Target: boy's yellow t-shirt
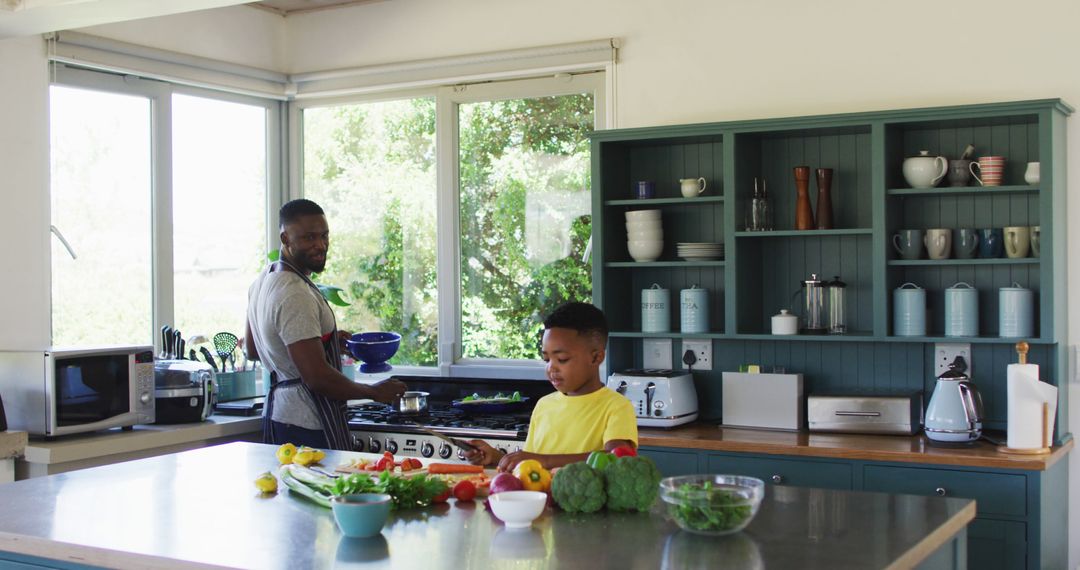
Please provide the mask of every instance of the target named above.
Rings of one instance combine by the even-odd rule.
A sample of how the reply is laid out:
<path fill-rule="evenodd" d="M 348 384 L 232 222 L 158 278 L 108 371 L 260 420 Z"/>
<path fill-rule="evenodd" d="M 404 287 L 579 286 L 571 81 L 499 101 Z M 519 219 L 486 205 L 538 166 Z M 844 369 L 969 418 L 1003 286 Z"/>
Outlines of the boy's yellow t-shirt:
<path fill-rule="evenodd" d="M 630 440 L 637 444 L 638 437 L 636 419 L 632 405 L 627 398 L 606 387 L 602 387 L 596 391 L 582 396 L 568 396 L 557 391 L 541 398 L 537 403 L 532 414 L 524 451 L 542 454 L 580 454 L 603 449 L 606 442 L 612 440 Z"/>

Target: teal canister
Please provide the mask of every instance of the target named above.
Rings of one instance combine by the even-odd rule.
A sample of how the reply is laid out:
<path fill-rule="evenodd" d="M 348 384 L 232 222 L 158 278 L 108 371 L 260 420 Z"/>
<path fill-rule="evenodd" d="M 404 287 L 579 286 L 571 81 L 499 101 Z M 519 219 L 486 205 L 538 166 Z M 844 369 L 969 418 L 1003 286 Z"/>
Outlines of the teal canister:
<path fill-rule="evenodd" d="M 708 290 L 694 285 L 687 289 L 680 290 L 680 315 L 681 333 L 705 333 L 709 331 L 709 313 Z"/>
<path fill-rule="evenodd" d="M 966 282 L 959 282 L 945 290 L 945 337 L 973 337 L 978 336 L 979 325 L 978 302 L 978 290 Z"/>
<path fill-rule="evenodd" d="M 1004 287 L 999 289 L 999 336 L 1007 338 L 1025 338 L 1034 336 L 1034 292 L 1030 289 L 1022 287 L 1017 283 L 1012 287 Z"/>
<path fill-rule="evenodd" d="M 670 332 L 669 290 L 662 287 L 654 282 L 650 288 L 641 290 L 641 319 L 643 332 Z"/>
<path fill-rule="evenodd" d="M 893 324 L 895 336 L 926 336 L 926 290 L 910 282 L 902 285 L 893 291 Z"/>

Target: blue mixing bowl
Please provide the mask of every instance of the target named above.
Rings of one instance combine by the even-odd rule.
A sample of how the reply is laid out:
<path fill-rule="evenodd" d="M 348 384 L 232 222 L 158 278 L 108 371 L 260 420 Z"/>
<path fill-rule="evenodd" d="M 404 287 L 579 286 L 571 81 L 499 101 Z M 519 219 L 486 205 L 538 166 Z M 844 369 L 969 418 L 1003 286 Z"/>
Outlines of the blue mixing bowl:
<path fill-rule="evenodd" d="M 343 534 L 350 537 L 372 537 L 380 533 L 388 517 L 391 507 L 391 495 L 373 493 L 336 496 L 331 501 L 333 515 Z"/>
<path fill-rule="evenodd" d="M 386 362 L 395 355 L 400 345 L 401 335 L 394 332 L 366 332 L 354 334 L 346 341 L 346 345 L 353 357 L 362 362 L 361 372 L 369 373 L 389 371 L 391 367 Z"/>

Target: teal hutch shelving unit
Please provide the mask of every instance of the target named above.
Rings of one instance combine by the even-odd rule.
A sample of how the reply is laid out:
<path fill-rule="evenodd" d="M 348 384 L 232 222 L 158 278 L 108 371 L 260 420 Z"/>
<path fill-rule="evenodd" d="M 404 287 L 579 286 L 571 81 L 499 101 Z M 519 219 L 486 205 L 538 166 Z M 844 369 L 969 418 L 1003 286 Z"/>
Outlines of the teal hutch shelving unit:
<path fill-rule="evenodd" d="M 592 140 L 594 302 L 607 313 L 611 328 L 607 364 L 610 371 L 643 366 L 643 338 L 672 338 L 677 368 L 683 339 L 713 340 L 713 371 L 694 372 L 702 419 L 720 420 L 722 371 L 750 363 L 804 373 L 806 391 L 863 389 L 920 390 L 927 402 L 934 386 L 934 344 L 942 341 L 972 344 L 972 378 L 985 399 L 985 429 L 1006 429 L 1006 364 L 1015 361 L 1014 340 L 998 338 L 998 289 L 1017 283 L 1036 292 L 1036 336 L 1030 339 L 1029 361 L 1040 365 L 1043 379 L 1060 387 L 1055 444 L 1068 440 L 1065 250 L 1065 121 L 1073 109 L 1060 99 L 601 131 Z M 1064 516 L 1064 509 L 1046 498 L 1067 486 L 1066 460 L 1045 472 L 941 469 L 858 462 L 816 462 L 805 458 L 716 456 L 652 449 L 688 469 L 709 470 L 757 461 L 795 461 L 799 469 L 823 475 L 804 484 L 832 481 L 845 488 L 913 492 L 907 483 L 928 472 L 935 476 L 956 477 L 1020 499 L 1020 506 L 983 496 L 968 546 L 971 559 L 1011 568 L 1021 559 L 1030 569 L 1046 565 L 1066 537 L 1047 527 Z M 890 238 L 901 228 L 978 228 L 1041 225 L 1041 256 L 1018 259 L 899 260 Z M 813 272 L 825 279 L 838 276 L 848 284 L 846 309 L 848 335 L 775 337 L 769 334 L 770 316 L 798 304 L 800 283 Z M 901 172 L 903 159 L 924 150 L 956 159 L 970 142 L 978 155 L 1003 155 L 1007 159 L 1003 186 L 908 189 Z M 795 191 L 792 167 L 832 168 L 833 230 L 794 231 Z M 638 264 L 628 256 L 623 212 L 649 208 L 662 209 L 665 245 L 659 261 Z M 944 338 L 944 289 L 962 280 L 979 290 L 980 329 L 978 337 Z M 928 289 L 928 337 L 892 336 L 892 291 L 907 281 Z M 654 282 L 672 291 L 672 333 L 641 333 L 640 294 Z M 693 285 L 710 290 L 710 332 L 679 334 L 678 291 Z M 775 231 L 745 232 L 742 222 L 755 177 L 767 179 Z M 724 242 L 725 259 L 694 263 L 676 257 L 676 242 Z M 699 198 L 682 198 L 677 179 L 706 177 L 709 189 Z M 657 197 L 645 201 L 631 198 L 637 180 L 655 180 Z M 1023 179 L 1026 162 L 1041 162 L 1041 182 L 1031 187 Z M 816 185 L 811 177 L 810 193 L 816 212 Z M 839 469 L 850 476 L 838 477 L 827 469 Z"/>

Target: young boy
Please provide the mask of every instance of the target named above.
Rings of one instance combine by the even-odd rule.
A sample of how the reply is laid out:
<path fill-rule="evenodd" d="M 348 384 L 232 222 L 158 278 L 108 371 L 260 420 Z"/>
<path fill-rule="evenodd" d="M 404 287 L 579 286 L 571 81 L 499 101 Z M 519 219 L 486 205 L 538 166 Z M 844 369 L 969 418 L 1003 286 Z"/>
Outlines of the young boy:
<path fill-rule="evenodd" d="M 585 460 L 590 452 L 603 449 L 609 451 L 621 446 L 637 447 L 637 425 L 632 405 L 628 399 L 605 386 L 600 377 L 599 366 L 604 361 L 608 330 L 604 314 L 592 304 L 572 302 L 560 306 L 544 322 L 542 357 L 546 364 L 546 376 L 557 391 L 538 400 L 532 414 L 528 436 L 523 450 L 505 454 L 478 440 L 470 441 L 479 449 L 465 454 L 472 464 L 497 465 L 500 471 L 510 471 L 520 462 L 527 459 L 536 459 L 547 469 Z"/>

